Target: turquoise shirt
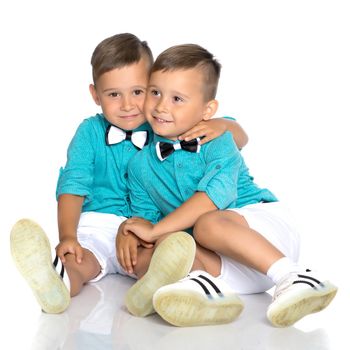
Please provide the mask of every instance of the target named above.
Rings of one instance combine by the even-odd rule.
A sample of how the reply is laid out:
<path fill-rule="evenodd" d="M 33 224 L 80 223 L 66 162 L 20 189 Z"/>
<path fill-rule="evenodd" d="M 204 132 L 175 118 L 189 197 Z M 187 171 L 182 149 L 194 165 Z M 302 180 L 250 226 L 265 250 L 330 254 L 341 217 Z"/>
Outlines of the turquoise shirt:
<path fill-rule="evenodd" d="M 131 215 L 142 217 L 155 223 L 170 213 L 191 197 L 197 191 L 205 192 L 217 207 L 219 209 L 242 207 L 246 205 L 261 202 L 272 202 L 278 200 L 269 190 L 260 188 L 254 183 L 242 156 L 234 142 L 232 136 L 229 132 L 225 132 L 223 135 L 203 145 L 198 153 L 193 153 L 178 149 L 163 161 L 159 160 L 156 153 L 155 145 L 157 141 L 174 142 L 154 135 L 154 141 L 140 151 L 130 160 L 128 168 L 128 184 L 130 189 L 131 209 Z"/>
<path fill-rule="evenodd" d="M 97 115 L 86 119 L 79 126 L 69 146 L 67 156 L 67 162 L 64 168 L 61 168 L 57 185 L 56 194 L 57 198 L 62 194 L 71 194 L 85 197 L 82 210 L 83 212 L 92 211 L 115 214 L 119 216 L 130 217 L 130 200 L 128 195 L 127 180 L 127 167 L 129 160 L 139 151 L 131 142 L 127 140 L 117 144 L 109 146 L 105 144 L 105 131 L 109 124 L 102 114 Z M 148 130 L 151 140 L 153 133 L 148 123 L 146 123 L 134 130 Z"/>

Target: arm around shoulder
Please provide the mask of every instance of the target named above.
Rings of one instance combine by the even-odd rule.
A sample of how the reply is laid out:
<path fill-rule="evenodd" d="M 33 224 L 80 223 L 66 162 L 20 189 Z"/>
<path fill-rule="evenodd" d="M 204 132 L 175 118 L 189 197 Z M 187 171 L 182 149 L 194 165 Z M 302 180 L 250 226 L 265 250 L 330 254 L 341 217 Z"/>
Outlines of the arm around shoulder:
<path fill-rule="evenodd" d="M 245 146 L 246 146 L 249 140 L 247 133 L 245 131 L 239 123 L 235 120 L 230 118 L 224 117 L 225 118 L 221 118 L 226 125 L 227 126 L 227 130 L 231 133 L 236 144 L 238 149 L 240 150 Z"/>

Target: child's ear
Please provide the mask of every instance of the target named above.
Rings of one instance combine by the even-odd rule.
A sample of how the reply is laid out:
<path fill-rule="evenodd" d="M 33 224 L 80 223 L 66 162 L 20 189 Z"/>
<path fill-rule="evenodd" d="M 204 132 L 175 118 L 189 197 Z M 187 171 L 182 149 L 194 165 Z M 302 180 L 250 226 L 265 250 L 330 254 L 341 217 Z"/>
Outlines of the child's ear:
<path fill-rule="evenodd" d="M 213 117 L 217 111 L 218 107 L 218 101 L 214 99 L 206 103 L 206 105 L 204 109 L 203 118 L 203 120 L 208 120 L 212 118 L 210 117 Z"/>
<path fill-rule="evenodd" d="M 100 105 L 100 100 L 96 91 L 95 85 L 91 84 L 90 83 L 89 88 L 90 92 L 92 97 L 94 101 L 97 105 Z"/>

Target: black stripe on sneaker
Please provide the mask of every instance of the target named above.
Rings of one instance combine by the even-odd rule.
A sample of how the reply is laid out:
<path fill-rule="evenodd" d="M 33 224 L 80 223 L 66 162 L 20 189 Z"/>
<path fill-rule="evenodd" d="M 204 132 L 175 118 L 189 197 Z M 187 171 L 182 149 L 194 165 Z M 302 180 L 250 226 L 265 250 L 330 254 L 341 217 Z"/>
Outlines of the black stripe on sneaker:
<path fill-rule="evenodd" d="M 63 265 L 57 255 L 56 254 L 53 264 L 54 268 L 57 272 L 58 274 L 57 268 L 58 268 L 57 266 L 60 261 L 61 264 L 61 272 L 60 270 L 59 274 L 63 280 L 65 270 Z"/>
<path fill-rule="evenodd" d="M 300 280 L 296 280 L 298 281 L 294 281 L 293 284 L 295 284 L 302 283 L 307 284 L 313 288 L 315 288 L 315 285 L 313 283 L 306 281 Z"/>
<path fill-rule="evenodd" d="M 318 280 L 310 276 L 298 274 L 298 277 L 308 279 L 313 281 L 317 283 L 317 284 L 321 284 L 322 283 Z"/>
<path fill-rule="evenodd" d="M 212 296 L 209 290 L 208 289 L 202 282 L 195 278 L 190 278 L 190 280 L 192 280 L 199 284 L 202 288 L 207 296 L 211 298 L 212 298 Z"/>
<path fill-rule="evenodd" d="M 211 285 L 211 286 L 219 296 L 223 296 L 222 292 L 220 290 L 216 285 L 215 283 L 205 276 L 201 275 L 197 276 L 200 278 L 201 278 Z"/>
<path fill-rule="evenodd" d="M 58 263 L 58 257 L 56 254 L 53 264 L 53 265 L 55 269 Z"/>

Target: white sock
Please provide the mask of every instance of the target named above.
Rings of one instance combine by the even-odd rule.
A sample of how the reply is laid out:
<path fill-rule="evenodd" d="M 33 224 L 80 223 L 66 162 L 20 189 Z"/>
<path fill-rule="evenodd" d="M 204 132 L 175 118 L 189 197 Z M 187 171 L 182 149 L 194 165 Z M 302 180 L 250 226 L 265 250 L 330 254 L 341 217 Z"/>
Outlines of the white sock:
<path fill-rule="evenodd" d="M 299 265 L 287 257 L 283 257 L 271 265 L 267 272 L 267 276 L 271 278 L 276 285 L 282 278 L 291 273 L 301 271 L 301 269 Z"/>

